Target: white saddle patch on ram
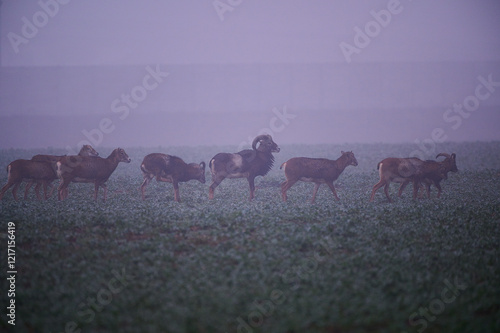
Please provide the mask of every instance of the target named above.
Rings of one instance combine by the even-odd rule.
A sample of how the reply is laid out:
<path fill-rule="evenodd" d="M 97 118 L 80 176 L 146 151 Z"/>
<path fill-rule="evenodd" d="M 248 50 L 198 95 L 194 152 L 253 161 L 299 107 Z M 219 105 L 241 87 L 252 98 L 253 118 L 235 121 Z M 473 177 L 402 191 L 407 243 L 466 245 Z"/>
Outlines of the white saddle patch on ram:
<path fill-rule="evenodd" d="M 166 165 L 168 166 L 170 163 L 170 157 L 169 155 L 166 155 L 162 156 L 164 160 Z"/>
<path fill-rule="evenodd" d="M 241 168 L 243 164 L 243 157 L 241 155 L 237 154 L 233 154 L 232 156 L 232 160 L 235 170 Z"/>

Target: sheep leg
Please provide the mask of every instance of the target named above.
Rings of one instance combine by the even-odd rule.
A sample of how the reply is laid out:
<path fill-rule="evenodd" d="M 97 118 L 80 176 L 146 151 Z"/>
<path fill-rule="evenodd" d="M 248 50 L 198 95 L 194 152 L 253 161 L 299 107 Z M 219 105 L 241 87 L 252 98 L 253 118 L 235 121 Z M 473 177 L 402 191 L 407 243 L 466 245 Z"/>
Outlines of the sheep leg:
<path fill-rule="evenodd" d="M 438 190 L 437 198 L 440 198 L 441 192 L 442 194 L 442 189 L 439 183 L 440 182 L 435 182 L 434 184 Z M 430 184 L 429 187 L 430 189 Z"/>
<path fill-rule="evenodd" d="M 338 201 L 340 200 L 336 192 L 335 188 L 333 184 L 333 180 L 332 182 L 328 182 L 326 183 L 329 187 L 333 193 L 335 198 L 336 198 L 337 202 Z"/>
<path fill-rule="evenodd" d="M 39 191 L 40 187 L 42 187 L 44 196 L 43 199 L 46 200 L 47 200 L 47 182 L 44 180 L 40 180 L 42 181 L 38 181 L 35 187 L 35 189 L 36 195 L 38 200 L 42 200 L 41 195 L 40 197 Z"/>
<path fill-rule="evenodd" d="M 409 183 L 410 182 L 409 180 L 405 180 L 400 186 L 398 193 L 398 197 L 401 197 L 403 191 Z"/>
<path fill-rule="evenodd" d="M 70 182 L 71 182 L 71 178 L 60 178 L 62 179 L 58 187 L 58 200 L 61 201 L 67 198 L 67 188 Z"/>
<path fill-rule="evenodd" d="M 0 200 L 2 199 L 6 191 L 16 183 L 11 182 L 7 182 L 7 184 L 3 186 L 0 192 Z M 17 199 L 16 194 L 15 196 L 13 191 L 13 193 L 14 197 L 17 202 Z"/>
<path fill-rule="evenodd" d="M 24 195 L 24 199 L 27 200 L 28 196 L 29 189 L 32 187 L 33 183 L 33 181 L 29 181 L 26 185 Z"/>
<path fill-rule="evenodd" d="M 298 181 L 296 180 L 287 180 L 281 184 L 281 189 L 283 202 L 287 200 L 287 194 L 286 192 Z"/>
<path fill-rule="evenodd" d="M 57 189 L 58 200 L 62 200 L 67 198 L 68 196 L 68 190 L 66 187 L 68 186 L 67 184 L 65 188 L 62 189 L 62 186 L 64 182 L 64 179 L 62 178 L 60 178 L 60 181 L 58 186 Z M 69 184 L 70 180 L 68 183 Z"/>
<path fill-rule="evenodd" d="M 314 189 L 313 191 L 313 195 L 311 200 L 311 204 L 314 204 L 316 197 L 317 192 L 321 184 L 322 183 L 315 183 Z"/>
<path fill-rule="evenodd" d="M 384 192 L 389 202 L 393 202 L 389 195 L 388 191 L 389 189 L 389 184 L 391 183 L 386 183 L 384 186 Z"/>
<path fill-rule="evenodd" d="M 48 185 L 47 181 L 43 181 L 42 183 L 44 194 L 44 200 L 47 200 L 48 198 L 47 189 Z"/>
<path fill-rule="evenodd" d="M 65 200 L 68 196 L 69 191 L 67 187 L 66 187 L 63 192 L 63 196 Z"/>
<path fill-rule="evenodd" d="M 413 199 L 417 199 L 419 187 L 420 187 L 420 182 L 417 180 L 413 180 Z"/>
<path fill-rule="evenodd" d="M 222 181 L 225 177 L 221 178 L 217 177 L 213 177 L 212 183 L 209 188 L 209 198 L 210 200 L 214 199 L 214 193 L 215 189 Z"/>
<path fill-rule="evenodd" d="M 104 192 L 103 202 L 105 202 L 107 197 L 107 185 L 104 183 L 103 183 L 99 185 L 103 188 Z"/>
<path fill-rule="evenodd" d="M 0 192 L 0 199 L 1 201 L 6 191 L 10 188 L 11 184 L 7 183 L 7 184 L 3 186 Z"/>
<path fill-rule="evenodd" d="M 174 199 L 176 202 L 180 202 L 179 188 L 178 183 L 179 182 L 175 181 L 173 182 L 174 192 Z"/>
<path fill-rule="evenodd" d="M 149 184 L 153 177 L 153 175 L 149 174 L 144 174 L 144 180 L 140 187 L 141 195 L 142 193 L 142 200 L 145 200 L 145 189 L 148 184 Z"/>
<path fill-rule="evenodd" d="M 104 183 L 100 183 L 96 181 L 94 184 L 95 189 L 94 196 L 95 201 L 99 200 L 98 199 L 98 193 L 99 187 L 102 187 L 104 191 L 103 201 L 105 202 L 106 201 L 107 191 L 107 185 Z"/>
<path fill-rule="evenodd" d="M 62 177 L 61 180 L 58 186 L 57 191 L 58 200 L 60 201 L 63 200 L 63 190 L 64 180 Z"/>
<path fill-rule="evenodd" d="M 43 184 L 39 181 L 38 181 L 35 186 L 35 193 L 38 200 L 41 200 L 40 193 L 39 194 L 41 184 Z"/>
<path fill-rule="evenodd" d="M 432 183 L 426 183 L 425 185 L 425 189 L 427 194 L 427 198 L 430 199 L 430 192 Z"/>
<path fill-rule="evenodd" d="M 50 196 L 52 192 L 52 181 L 46 181 L 44 180 L 42 184 L 44 193 L 44 200 L 47 200 Z"/>
<path fill-rule="evenodd" d="M 26 200 L 28 199 L 28 195 L 29 191 L 33 184 L 33 181 L 29 181 L 26 185 L 24 195 L 24 199 Z M 36 189 L 36 186 L 35 187 Z"/>
<path fill-rule="evenodd" d="M 249 185 L 250 189 L 250 195 L 249 200 L 252 200 L 254 197 L 255 188 L 254 181 L 254 177 L 249 177 L 248 180 Z"/>
<path fill-rule="evenodd" d="M 12 191 L 13 196 L 16 201 L 18 201 L 17 192 L 18 189 L 21 183 L 21 180 L 20 182 L 16 182 L 14 185 L 14 187 Z"/>
<path fill-rule="evenodd" d="M 38 200 L 42 200 L 42 199 L 39 192 L 40 188 L 41 187 L 42 187 L 44 195 L 44 200 L 48 199 L 47 198 L 47 185 L 46 181 L 42 180 L 44 181 L 37 181 L 35 188 L 35 192 Z"/>
<path fill-rule="evenodd" d="M 48 182 L 48 186 L 50 187 L 50 192 L 49 192 L 47 197 L 46 199 L 50 198 L 52 195 L 55 188 L 56 187 L 52 184 L 52 180 L 49 184 Z"/>
<path fill-rule="evenodd" d="M 98 195 L 99 186 L 98 182 L 95 182 L 94 185 L 95 189 L 94 196 L 94 200 L 97 201 Z M 105 197 L 104 200 L 105 202 Z"/>
<path fill-rule="evenodd" d="M 287 181 L 284 181 L 281 185 L 281 189 L 282 199 L 285 203 L 287 199 L 286 190 L 285 190 L 287 183 Z"/>
<path fill-rule="evenodd" d="M 373 202 L 374 201 L 374 197 L 377 190 L 386 184 L 386 183 L 382 178 L 378 183 L 373 186 L 373 187 L 369 202 Z M 390 201 L 390 198 L 389 199 Z"/>

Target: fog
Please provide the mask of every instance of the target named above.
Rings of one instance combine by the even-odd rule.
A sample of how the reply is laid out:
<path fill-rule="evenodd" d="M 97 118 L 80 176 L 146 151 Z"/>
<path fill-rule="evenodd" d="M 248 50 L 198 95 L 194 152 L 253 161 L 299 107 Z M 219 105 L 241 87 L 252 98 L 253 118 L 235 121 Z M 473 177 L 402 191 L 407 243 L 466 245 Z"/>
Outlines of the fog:
<path fill-rule="evenodd" d="M 83 142 L 98 147 L 232 145 L 237 149 L 246 148 L 257 134 L 270 133 L 278 144 L 307 143 L 414 143 L 415 147 L 452 141 L 500 140 L 500 2 L 493 0 L 395 1 L 371 1 L 227 0 L 198 2 L 149 0 L 141 1 L 78 1 L 56 0 L 24 1 L 0 0 L 0 148 L 33 148 L 62 147 L 73 153 Z"/>

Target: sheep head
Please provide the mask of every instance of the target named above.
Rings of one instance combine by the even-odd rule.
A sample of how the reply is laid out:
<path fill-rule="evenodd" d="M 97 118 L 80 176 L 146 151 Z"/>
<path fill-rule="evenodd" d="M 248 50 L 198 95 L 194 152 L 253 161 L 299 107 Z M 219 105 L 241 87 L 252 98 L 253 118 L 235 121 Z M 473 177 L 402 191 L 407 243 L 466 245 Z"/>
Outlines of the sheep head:
<path fill-rule="evenodd" d="M 255 150 L 270 152 L 278 152 L 281 150 L 278 146 L 273 140 L 271 136 L 266 134 L 262 134 L 264 135 L 260 135 L 255 138 L 252 144 L 252 149 Z M 260 143 L 258 149 L 257 147 L 257 143 Z"/>

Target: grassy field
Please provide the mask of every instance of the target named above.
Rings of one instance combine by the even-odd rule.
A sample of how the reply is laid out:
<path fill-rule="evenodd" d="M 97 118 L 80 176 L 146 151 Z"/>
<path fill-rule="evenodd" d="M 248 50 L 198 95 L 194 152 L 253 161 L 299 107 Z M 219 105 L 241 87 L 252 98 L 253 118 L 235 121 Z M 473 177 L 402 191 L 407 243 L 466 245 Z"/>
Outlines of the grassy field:
<path fill-rule="evenodd" d="M 390 188 L 394 203 L 388 204 L 381 189 L 372 204 L 368 202 L 372 186 L 379 180 L 375 164 L 385 157 L 404 157 L 416 148 L 412 145 L 348 145 L 282 146 L 273 169 L 267 176 L 257 178 L 256 198 L 249 203 L 247 180 L 226 180 L 217 188 L 215 201 L 208 201 L 209 171 L 206 185 L 193 180 L 180 186 L 181 203 L 174 202 L 172 184 L 152 182 L 147 189 L 147 200 L 142 202 L 138 188 L 142 181 L 139 165 L 145 155 L 154 151 L 178 155 L 188 162 L 207 162 L 218 151 L 234 151 L 234 147 L 134 148 L 125 149 L 132 159 L 130 164 L 120 164 L 108 182 L 108 202 L 92 200 L 93 184 L 71 184 L 69 199 L 60 203 L 53 197 L 46 201 L 36 201 L 33 192 L 28 200 L 14 201 L 9 191 L 0 203 L 1 275 L 1 330 L 13 328 L 7 322 L 7 223 L 15 222 L 16 266 L 16 332 L 320 332 L 329 333 L 362 332 L 500 332 L 500 142 L 488 143 L 450 143 L 441 145 L 438 152 L 456 153 L 459 171 L 442 182 L 443 194 L 441 198 L 422 199 L 412 200 L 410 185 L 401 199 L 396 198 L 397 184 Z M 308 204 L 313 188 L 311 183 L 298 183 L 288 191 L 289 202 L 281 202 L 278 185 L 285 179 L 279 165 L 294 156 L 339 158 L 341 150 L 353 150 L 359 163 L 359 167 L 348 167 L 335 183 L 341 202 L 336 202 L 326 185 L 319 190 L 315 205 Z M 65 153 L 58 150 L 0 150 L 0 181 L 6 183 L 5 165 L 16 158 L 28 158 L 37 153 Z M 103 157 L 112 149 L 97 148 Z"/>

